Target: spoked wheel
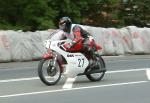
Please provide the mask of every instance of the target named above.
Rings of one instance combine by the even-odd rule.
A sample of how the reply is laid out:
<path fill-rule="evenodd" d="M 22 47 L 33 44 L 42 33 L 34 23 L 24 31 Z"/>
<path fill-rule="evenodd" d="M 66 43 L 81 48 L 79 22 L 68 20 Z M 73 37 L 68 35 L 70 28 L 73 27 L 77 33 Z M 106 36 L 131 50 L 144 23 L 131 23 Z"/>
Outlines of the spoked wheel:
<path fill-rule="evenodd" d="M 98 68 L 89 68 L 85 71 L 87 72 L 91 71 L 95 69 L 95 70 L 99 69 L 100 70 L 105 70 L 99 73 L 95 73 L 89 74 L 86 75 L 89 80 L 94 81 L 100 81 L 104 76 L 106 71 L 105 64 L 105 63 L 102 57 L 98 55 L 96 55 L 96 58 L 98 62 L 97 61 L 98 65 Z"/>
<path fill-rule="evenodd" d="M 61 71 L 59 66 L 57 62 L 56 61 L 54 67 L 53 64 L 54 63 L 53 59 L 43 59 L 39 62 L 38 69 L 38 74 L 41 81 L 45 84 L 49 86 L 52 85 L 56 84 L 60 79 L 61 75 Z"/>

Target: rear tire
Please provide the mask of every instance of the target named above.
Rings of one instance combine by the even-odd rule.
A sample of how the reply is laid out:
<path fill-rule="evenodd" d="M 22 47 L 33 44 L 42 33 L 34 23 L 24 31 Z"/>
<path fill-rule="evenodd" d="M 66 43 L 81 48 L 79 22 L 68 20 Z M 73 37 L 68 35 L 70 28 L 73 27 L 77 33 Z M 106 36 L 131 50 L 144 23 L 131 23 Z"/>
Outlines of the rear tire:
<path fill-rule="evenodd" d="M 56 63 L 55 67 L 52 69 L 52 65 L 48 64 L 46 64 L 48 65 L 44 67 L 44 63 L 47 61 L 50 61 L 50 59 L 43 59 L 39 62 L 38 67 L 38 75 L 41 81 L 45 84 L 49 86 L 51 85 L 55 85 L 60 79 L 61 75 L 61 71 L 59 66 L 57 62 Z M 54 78 L 54 80 L 49 80 L 51 81 L 47 80 L 51 78 Z M 47 70 L 44 71 L 45 68 Z M 45 72 L 45 75 L 44 73 Z"/>
<path fill-rule="evenodd" d="M 88 75 L 86 75 L 89 80 L 92 81 L 100 81 L 104 76 L 106 71 L 98 73 L 86 74 Z M 100 70 L 106 70 L 105 63 L 103 59 L 100 55 L 96 55 L 96 57 L 100 64 L 99 67 Z M 93 71 L 91 70 L 95 68 L 89 68 L 85 71 L 87 72 L 89 71 Z M 96 76 L 96 77 L 95 78 L 95 76 Z"/>

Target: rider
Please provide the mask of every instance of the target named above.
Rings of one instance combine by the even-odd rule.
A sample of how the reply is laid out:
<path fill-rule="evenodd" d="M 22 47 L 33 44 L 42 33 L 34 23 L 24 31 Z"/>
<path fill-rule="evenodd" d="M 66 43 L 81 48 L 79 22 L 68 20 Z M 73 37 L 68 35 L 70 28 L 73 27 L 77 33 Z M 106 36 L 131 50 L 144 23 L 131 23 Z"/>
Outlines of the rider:
<path fill-rule="evenodd" d="M 62 17 L 59 22 L 59 29 L 64 31 L 65 32 L 65 36 L 68 38 L 72 39 L 73 42 L 67 47 L 66 47 L 69 51 L 69 49 L 71 50 L 72 45 L 74 45 L 78 43 L 78 42 L 82 42 L 82 48 L 80 48 L 81 50 L 79 51 L 89 51 L 87 52 L 92 53 L 94 52 L 93 47 L 90 47 L 89 44 L 90 41 L 89 38 L 91 35 L 80 26 L 79 25 L 75 25 L 72 29 L 72 34 L 71 31 L 72 22 L 71 19 L 68 17 Z"/>

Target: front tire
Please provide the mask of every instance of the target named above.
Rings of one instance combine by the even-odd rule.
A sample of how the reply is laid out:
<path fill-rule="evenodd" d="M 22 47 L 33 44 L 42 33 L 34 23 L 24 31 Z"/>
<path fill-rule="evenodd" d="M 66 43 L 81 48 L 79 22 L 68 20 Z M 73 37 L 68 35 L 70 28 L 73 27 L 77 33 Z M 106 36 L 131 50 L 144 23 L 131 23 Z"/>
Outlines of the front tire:
<path fill-rule="evenodd" d="M 105 63 L 102 57 L 98 55 L 96 55 L 96 58 L 100 64 L 99 65 L 99 69 L 101 70 L 105 70 L 105 71 L 98 73 L 87 74 L 86 77 L 91 81 L 98 81 L 102 80 L 103 76 L 104 77 L 106 70 Z M 96 68 L 88 68 L 86 71 L 86 72 L 91 71 Z"/>
<path fill-rule="evenodd" d="M 55 66 L 52 66 L 53 59 L 43 59 L 39 62 L 38 67 L 38 75 L 41 81 L 45 84 L 49 86 L 54 85 L 60 80 L 61 75 L 61 71 L 59 66 L 57 62 L 56 62 Z"/>

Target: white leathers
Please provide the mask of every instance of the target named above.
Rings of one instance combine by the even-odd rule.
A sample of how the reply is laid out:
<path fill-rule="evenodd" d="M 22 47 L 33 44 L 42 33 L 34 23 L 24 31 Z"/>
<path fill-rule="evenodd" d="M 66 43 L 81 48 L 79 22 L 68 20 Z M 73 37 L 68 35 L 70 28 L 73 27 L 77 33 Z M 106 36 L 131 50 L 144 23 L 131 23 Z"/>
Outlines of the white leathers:
<path fill-rule="evenodd" d="M 62 40 L 67 39 L 71 39 L 72 41 L 74 37 L 72 33 L 70 33 L 70 34 L 65 32 L 61 30 L 56 30 L 56 31 L 52 33 L 49 37 L 50 40 L 51 38 L 51 41 Z"/>

